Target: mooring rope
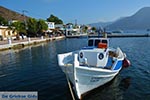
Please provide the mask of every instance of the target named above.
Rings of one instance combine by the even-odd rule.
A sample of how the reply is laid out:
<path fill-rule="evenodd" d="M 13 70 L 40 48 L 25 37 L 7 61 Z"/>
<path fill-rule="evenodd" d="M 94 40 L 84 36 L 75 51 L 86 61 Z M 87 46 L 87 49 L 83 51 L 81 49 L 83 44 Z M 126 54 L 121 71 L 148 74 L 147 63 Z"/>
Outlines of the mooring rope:
<path fill-rule="evenodd" d="M 67 81 L 71 94 L 71 95 L 73 99 L 74 100 L 75 100 L 75 95 L 74 97 L 73 91 L 71 85 L 69 81 L 69 79 L 67 75 L 67 71 L 65 67 L 65 72 Z"/>

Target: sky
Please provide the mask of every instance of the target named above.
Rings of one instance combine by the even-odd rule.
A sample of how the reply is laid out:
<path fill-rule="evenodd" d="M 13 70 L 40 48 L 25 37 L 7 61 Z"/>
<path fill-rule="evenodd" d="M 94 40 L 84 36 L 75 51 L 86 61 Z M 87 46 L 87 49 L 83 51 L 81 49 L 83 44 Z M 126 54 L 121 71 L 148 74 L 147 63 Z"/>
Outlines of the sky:
<path fill-rule="evenodd" d="M 144 7 L 150 7 L 150 0 L 0 0 L 0 6 L 2 6 L 17 12 L 20 13 L 22 13 L 23 9 L 25 12 L 26 10 L 25 15 L 38 19 L 43 19 L 45 20 L 52 14 L 63 20 L 64 23 L 75 23 L 75 19 L 76 20 L 78 24 L 87 24 L 99 22 L 107 22 L 114 21 L 122 17 L 125 17 L 130 16 L 137 12 L 140 9 Z"/>

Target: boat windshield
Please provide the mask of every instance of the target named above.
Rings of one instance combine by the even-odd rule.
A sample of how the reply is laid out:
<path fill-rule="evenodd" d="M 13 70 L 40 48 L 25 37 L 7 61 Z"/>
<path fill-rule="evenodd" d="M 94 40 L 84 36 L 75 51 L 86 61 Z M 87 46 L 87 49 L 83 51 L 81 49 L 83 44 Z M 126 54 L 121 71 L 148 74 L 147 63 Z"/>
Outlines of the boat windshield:
<path fill-rule="evenodd" d="M 103 43 L 107 45 L 108 43 L 109 42 L 105 39 L 90 39 L 88 42 L 88 46 L 94 46 L 96 47 L 100 44 L 98 43 Z"/>
<path fill-rule="evenodd" d="M 100 40 L 95 40 L 95 45 L 93 45 L 97 47 L 98 45 L 99 42 L 100 44 Z"/>
<path fill-rule="evenodd" d="M 93 46 L 93 40 L 89 40 L 88 42 L 88 46 Z"/>
<path fill-rule="evenodd" d="M 107 40 L 102 40 L 102 43 L 106 43 L 107 45 Z"/>

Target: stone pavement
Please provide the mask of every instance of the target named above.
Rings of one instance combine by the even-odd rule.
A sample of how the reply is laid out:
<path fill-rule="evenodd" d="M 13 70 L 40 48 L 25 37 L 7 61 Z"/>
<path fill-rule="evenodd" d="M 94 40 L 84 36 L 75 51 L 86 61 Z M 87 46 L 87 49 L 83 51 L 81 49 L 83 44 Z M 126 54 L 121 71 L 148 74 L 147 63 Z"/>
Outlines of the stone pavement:
<path fill-rule="evenodd" d="M 22 47 L 27 46 L 25 45 L 30 45 L 35 43 L 39 43 L 49 41 L 57 39 L 61 39 L 66 37 L 63 36 L 58 36 L 60 37 L 45 38 L 29 38 L 18 40 L 11 40 L 11 43 L 9 40 L 5 41 L 7 40 L 3 41 L 0 41 L 0 51 L 1 51 L 13 48 L 13 47 L 18 45 L 22 45 Z"/>
<path fill-rule="evenodd" d="M 26 39 L 14 40 L 12 40 L 12 44 L 13 43 L 26 42 L 28 41 L 28 38 L 24 38 Z M 2 45 L 9 44 L 8 40 L 2 40 L 4 41 L 0 41 L 0 45 Z M 30 38 L 31 42 L 33 40 L 40 40 L 40 38 Z"/>

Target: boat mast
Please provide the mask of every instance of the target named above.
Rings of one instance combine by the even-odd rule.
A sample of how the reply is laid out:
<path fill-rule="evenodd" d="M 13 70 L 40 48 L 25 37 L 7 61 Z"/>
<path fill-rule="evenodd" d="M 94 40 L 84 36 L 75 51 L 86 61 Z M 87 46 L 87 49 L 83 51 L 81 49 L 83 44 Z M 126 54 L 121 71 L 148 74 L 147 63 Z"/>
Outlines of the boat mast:
<path fill-rule="evenodd" d="M 107 38 L 107 36 L 106 29 L 104 27 L 102 34 L 103 32 L 103 38 Z"/>

